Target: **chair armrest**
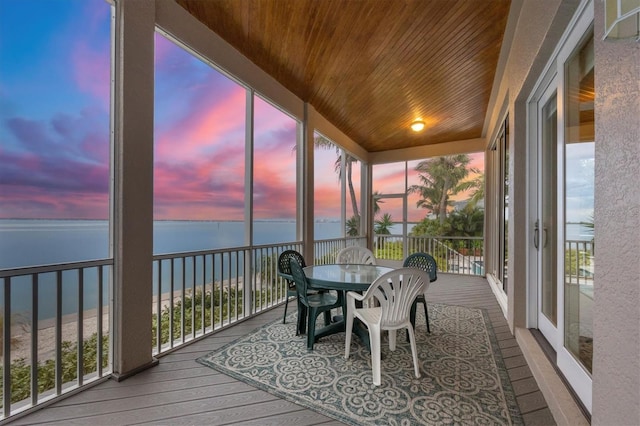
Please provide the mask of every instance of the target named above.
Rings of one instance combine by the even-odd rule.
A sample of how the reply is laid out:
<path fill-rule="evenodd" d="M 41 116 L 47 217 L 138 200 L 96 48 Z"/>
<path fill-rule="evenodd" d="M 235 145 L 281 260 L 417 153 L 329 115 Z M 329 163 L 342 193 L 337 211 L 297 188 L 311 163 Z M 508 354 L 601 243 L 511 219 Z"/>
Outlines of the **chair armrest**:
<path fill-rule="evenodd" d="M 345 294 L 347 294 L 347 299 L 352 298 L 360 301 L 364 300 L 364 296 L 356 292 L 350 291 L 349 291 Z"/>

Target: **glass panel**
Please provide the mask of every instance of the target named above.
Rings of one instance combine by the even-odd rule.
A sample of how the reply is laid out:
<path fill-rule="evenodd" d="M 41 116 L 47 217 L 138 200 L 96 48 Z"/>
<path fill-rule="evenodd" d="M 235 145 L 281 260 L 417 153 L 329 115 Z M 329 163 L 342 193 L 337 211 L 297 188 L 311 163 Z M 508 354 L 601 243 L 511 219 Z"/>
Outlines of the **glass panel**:
<path fill-rule="evenodd" d="M 402 235 L 403 207 L 403 199 L 400 197 L 389 198 L 383 197 L 379 200 L 380 209 L 374 218 L 374 233 L 380 235 Z"/>
<path fill-rule="evenodd" d="M 341 221 L 342 204 L 341 199 L 341 157 L 343 151 L 330 140 L 316 132 L 314 136 L 314 196 L 315 236 L 316 240 L 339 238 L 343 236 Z"/>
<path fill-rule="evenodd" d="M 484 168 L 484 154 L 479 152 L 474 154 L 463 154 L 430 158 L 416 163 L 411 162 L 412 168 L 408 171 L 409 181 L 408 191 L 411 217 L 418 216 L 420 221 L 415 233 L 419 235 L 444 236 L 481 236 L 483 232 L 484 220 L 484 178 L 482 172 Z"/>
<path fill-rule="evenodd" d="M 108 2 L 79 0 L 56 2 L 42 0 L 38 1 L 1 1 L 0 9 L 0 268 L 8 268 L 109 258 L 109 234 L 110 130 L 109 113 L 110 109 L 111 9 Z"/>
<path fill-rule="evenodd" d="M 155 35 L 154 158 L 154 254 L 242 246 L 245 242 L 245 151 L 246 89 L 160 34 Z"/>
<path fill-rule="evenodd" d="M 374 217 L 374 245 L 376 258 L 380 259 L 395 260 L 401 260 L 405 258 L 403 246 L 404 242 L 403 233 L 403 197 L 397 197 L 389 198 L 383 197 L 378 199 L 380 209 Z"/>
<path fill-rule="evenodd" d="M 508 228 L 509 206 L 509 182 L 510 178 L 509 173 L 509 150 L 508 119 L 505 120 L 504 129 L 501 138 L 503 149 L 503 179 L 502 183 L 503 195 L 503 236 L 501 257 L 502 261 L 502 284 L 504 292 L 507 293 L 508 285 Z"/>
<path fill-rule="evenodd" d="M 400 162 L 396 163 L 372 165 L 373 194 L 404 194 L 406 190 L 405 185 L 405 162 Z"/>
<path fill-rule="evenodd" d="M 258 97 L 254 97 L 254 157 L 253 190 L 254 244 L 263 244 L 296 241 L 296 156 L 297 122 L 289 116 L 270 104 Z"/>
<path fill-rule="evenodd" d="M 588 371 L 592 372 L 593 328 L 593 315 L 594 233 L 594 145 L 595 138 L 594 125 L 594 52 L 593 35 L 570 58 L 566 66 L 566 86 L 565 93 L 566 101 L 564 207 L 565 252 L 564 315 L 565 326 L 564 339 L 565 346 Z"/>
<path fill-rule="evenodd" d="M 542 313 L 557 327 L 557 249 L 556 238 L 557 228 L 556 213 L 557 205 L 556 201 L 557 196 L 557 96 L 555 93 L 542 109 L 542 152 L 541 165 L 542 217 L 537 236 L 542 255 L 541 307 Z"/>
<path fill-rule="evenodd" d="M 374 227 L 373 231 L 374 237 L 374 249 L 377 259 L 398 260 L 404 259 L 404 246 L 405 242 L 404 227 L 406 189 L 407 175 L 407 162 L 398 162 L 394 163 L 374 165 L 372 171 Z M 420 213 L 424 216 L 424 210 L 420 209 Z"/>
<path fill-rule="evenodd" d="M 0 9 L 0 269 L 72 262 L 109 258 L 110 180 L 111 5 L 101 0 L 74 0 L 55 2 L 45 0 L 15 1 L 2 0 Z M 55 328 L 56 301 L 55 272 L 13 277 L 4 282 L 10 290 L 9 301 L 0 296 L 0 331 L 6 325 L 10 354 L 0 350 L 0 361 L 10 364 L 2 373 L 9 386 L 0 390 L 10 401 L 3 408 L 5 414 L 15 414 L 32 404 L 51 398 L 57 384 L 64 390 L 76 384 L 77 317 L 85 315 L 85 343 L 92 337 L 91 320 L 96 320 L 94 311 L 79 312 L 78 274 L 77 270 L 60 275 L 76 284 L 63 298 L 62 355 L 57 364 L 65 367 L 61 383 L 53 379 L 56 365 Z M 97 274 L 86 274 L 84 300 L 97 282 Z M 32 362 L 39 380 L 35 390 L 30 387 Z M 30 343 L 37 333 L 35 347 Z M 85 367 L 91 368 L 85 357 Z"/>
<path fill-rule="evenodd" d="M 501 151 L 502 149 L 499 138 L 490 153 L 491 159 L 491 174 L 490 178 L 494 188 L 495 196 L 491 197 L 492 203 L 491 207 L 490 220 L 492 225 L 491 228 L 497 230 L 496 234 L 487 240 L 488 245 L 487 249 L 491 251 L 491 261 L 490 270 L 495 278 L 501 280 L 501 260 L 502 256 L 500 254 L 503 241 L 501 238 L 501 222 L 502 200 L 499 194 L 501 186 L 502 167 L 500 166 L 501 158 Z"/>

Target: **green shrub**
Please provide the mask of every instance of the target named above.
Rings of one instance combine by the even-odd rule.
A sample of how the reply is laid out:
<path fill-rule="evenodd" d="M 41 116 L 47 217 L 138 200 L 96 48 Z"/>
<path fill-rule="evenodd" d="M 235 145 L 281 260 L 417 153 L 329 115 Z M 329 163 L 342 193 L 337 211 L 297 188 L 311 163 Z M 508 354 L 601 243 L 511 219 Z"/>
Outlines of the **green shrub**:
<path fill-rule="evenodd" d="M 30 384 L 31 380 L 31 369 L 25 358 L 19 358 L 11 363 L 11 402 L 15 403 L 30 398 L 31 394 Z M 69 383 L 77 380 L 78 348 L 75 342 L 63 341 L 62 346 L 62 383 Z M 38 389 L 39 394 L 55 389 L 55 359 L 48 359 L 37 363 Z M 97 332 L 83 342 L 83 374 L 87 375 L 97 371 Z M 102 339 L 102 368 L 107 368 L 109 360 L 109 336 L 105 335 Z M 3 380 L 4 372 L 0 366 L 0 380 Z M 0 399 L 0 408 L 3 403 Z"/>
<path fill-rule="evenodd" d="M 226 318 L 232 318 L 243 313 L 243 290 L 225 289 L 222 293 L 218 291 L 214 292 L 212 310 L 212 295 L 210 291 L 206 292 L 203 299 L 203 293 L 199 289 L 195 294 L 195 300 L 190 294 L 184 297 L 184 329 L 185 335 L 191 334 L 195 330 L 203 329 L 202 312 L 204 307 L 204 326 L 212 326 L 212 312 L 213 314 L 213 323 L 217 324 Z M 173 303 L 173 325 L 172 330 L 173 340 L 182 338 L 182 316 L 183 302 L 179 300 Z M 171 306 L 165 306 L 162 311 L 160 324 L 161 344 L 169 344 L 170 334 Z M 152 347 L 157 346 L 157 314 L 153 314 L 152 321 Z M 195 324 L 191 321 L 195 308 Z M 220 303 L 222 297 L 222 308 L 220 311 Z"/>

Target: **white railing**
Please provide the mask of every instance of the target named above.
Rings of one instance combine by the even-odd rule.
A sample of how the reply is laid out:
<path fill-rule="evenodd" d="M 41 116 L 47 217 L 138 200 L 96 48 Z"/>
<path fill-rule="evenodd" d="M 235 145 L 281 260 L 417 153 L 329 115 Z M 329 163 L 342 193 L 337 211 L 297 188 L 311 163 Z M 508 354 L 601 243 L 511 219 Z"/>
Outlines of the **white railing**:
<path fill-rule="evenodd" d="M 0 278 L 2 283 L 1 344 L 2 384 L 2 417 L 6 418 L 87 384 L 110 374 L 110 353 L 109 336 L 110 314 L 108 309 L 110 285 L 113 264 L 112 259 L 0 270 Z"/>
<path fill-rule="evenodd" d="M 566 283 L 582 286 L 593 286 L 594 262 L 595 247 L 593 241 L 575 240 L 565 240 L 565 277 Z"/>
<path fill-rule="evenodd" d="M 284 250 L 291 249 L 302 252 L 302 242 L 283 244 L 155 255 L 153 262 L 153 292 L 154 296 L 152 309 L 153 321 L 153 355 L 161 354 L 195 339 L 231 325 L 240 320 L 282 303 L 288 295 L 285 281 L 277 273 L 277 262 L 279 254 Z M 332 263 L 338 250 L 351 245 L 365 245 L 366 237 L 354 238 L 340 238 L 316 241 L 314 245 L 315 253 L 314 264 Z"/>
<path fill-rule="evenodd" d="M 439 272 L 484 276 L 483 237 L 433 237 L 393 235 L 375 235 L 374 240 L 374 252 L 377 259 L 394 260 L 401 261 L 409 255 L 418 252 L 425 252 L 431 254 L 436 260 Z"/>
<path fill-rule="evenodd" d="M 12 269 L 0 271 L 3 287 L 2 309 L 4 313 L 2 331 L 2 399 L 4 418 L 110 374 L 109 309 L 113 262 L 108 260 Z M 152 354 L 161 354 L 282 303 L 287 296 L 286 282 L 277 274 L 277 258 L 282 251 L 292 249 L 302 252 L 302 242 L 157 255 L 153 256 L 153 325 Z M 450 271 L 455 264 L 461 265 L 474 258 L 463 252 L 482 243 L 482 239 L 439 239 L 407 238 L 408 252 L 425 251 L 436 254 L 440 269 Z M 366 246 L 366 237 L 326 239 L 314 242 L 315 258 L 309 264 L 334 263 L 336 253 L 342 248 L 353 245 Z M 390 254 L 397 257 L 399 253 L 390 249 L 398 240 L 398 236 L 376 237 L 378 257 Z M 68 362 L 67 357 L 78 361 Z"/>
<path fill-rule="evenodd" d="M 315 241 L 314 246 L 315 259 L 313 263 L 318 265 L 323 264 L 329 264 L 334 262 L 337 252 L 348 246 L 366 246 L 366 237 L 348 237 L 346 238 L 340 238 L 321 240 Z"/>
<path fill-rule="evenodd" d="M 153 286 L 154 300 L 152 309 L 153 319 L 153 354 L 160 354 L 192 340 L 229 326 L 240 320 L 282 303 L 287 296 L 286 285 L 283 279 L 277 275 L 277 262 L 279 254 L 286 249 L 301 251 L 302 243 L 287 243 L 270 245 L 158 255 L 154 256 L 153 267 L 154 271 Z"/>

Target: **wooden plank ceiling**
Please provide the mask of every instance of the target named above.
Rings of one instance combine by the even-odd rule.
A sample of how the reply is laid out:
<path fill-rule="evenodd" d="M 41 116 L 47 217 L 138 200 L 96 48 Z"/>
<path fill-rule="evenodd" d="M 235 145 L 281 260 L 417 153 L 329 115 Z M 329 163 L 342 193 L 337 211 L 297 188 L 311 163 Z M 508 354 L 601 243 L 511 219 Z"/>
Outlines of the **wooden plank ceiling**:
<path fill-rule="evenodd" d="M 310 103 L 316 110 L 369 152 L 373 152 L 482 137 L 483 126 L 511 0 L 176 0 L 180 5 L 304 101 Z M 422 118 L 428 125 L 422 133 L 411 132 L 409 125 L 415 118 Z"/>

